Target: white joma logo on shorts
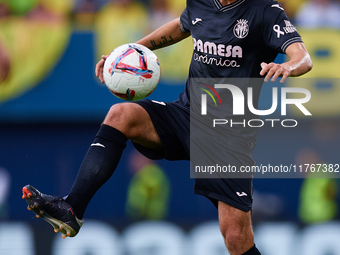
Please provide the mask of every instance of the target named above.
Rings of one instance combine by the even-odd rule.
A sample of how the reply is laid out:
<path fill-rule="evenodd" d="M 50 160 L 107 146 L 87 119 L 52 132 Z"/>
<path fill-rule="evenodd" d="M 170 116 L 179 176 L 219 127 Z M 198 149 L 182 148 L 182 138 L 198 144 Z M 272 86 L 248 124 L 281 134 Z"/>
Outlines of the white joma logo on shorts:
<path fill-rule="evenodd" d="M 166 103 L 160 101 L 152 100 L 151 101 L 158 104 L 163 105 L 164 105 L 165 107 Z"/>
<path fill-rule="evenodd" d="M 240 193 L 241 192 L 236 192 L 236 193 L 239 197 L 246 196 L 248 195 L 244 192 Z"/>
<path fill-rule="evenodd" d="M 194 25 L 199 22 L 203 20 L 199 18 L 194 19 L 196 20 L 192 20 L 192 24 Z"/>

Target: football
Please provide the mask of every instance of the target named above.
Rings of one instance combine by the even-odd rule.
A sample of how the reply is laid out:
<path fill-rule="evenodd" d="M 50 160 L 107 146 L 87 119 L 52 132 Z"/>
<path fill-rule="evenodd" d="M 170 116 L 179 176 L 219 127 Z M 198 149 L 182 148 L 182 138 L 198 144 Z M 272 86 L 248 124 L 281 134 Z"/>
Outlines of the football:
<path fill-rule="evenodd" d="M 160 65 L 157 56 L 149 49 L 145 46 L 133 43 L 121 45 L 113 50 L 104 63 L 103 74 L 104 80 L 106 85 L 113 95 L 121 99 L 132 101 L 143 99 L 152 93 L 155 89 L 160 79 Z"/>

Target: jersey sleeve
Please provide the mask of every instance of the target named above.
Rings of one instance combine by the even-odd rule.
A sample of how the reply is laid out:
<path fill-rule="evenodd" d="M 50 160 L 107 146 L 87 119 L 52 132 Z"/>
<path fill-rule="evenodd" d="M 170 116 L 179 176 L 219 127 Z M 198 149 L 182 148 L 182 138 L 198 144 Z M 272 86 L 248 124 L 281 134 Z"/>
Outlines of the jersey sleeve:
<path fill-rule="evenodd" d="M 180 28 L 183 33 L 191 32 L 190 31 L 190 22 L 188 12 L 186 7 L 185 9 L 182 13 L 180 17 Z"/>
<path fill-rule="evenodd" d="M 289 20 L 283 8 L 278 2 L 274 1 L 269 1 L 271 2 L 264 10 L 262 21 L 262 25 L 263 37 L 266 45 L 280 53 L 285 53 L 288 46 L 296 42 L 302 42 L 301 36 L 300 36 L 295 27 Z"/>

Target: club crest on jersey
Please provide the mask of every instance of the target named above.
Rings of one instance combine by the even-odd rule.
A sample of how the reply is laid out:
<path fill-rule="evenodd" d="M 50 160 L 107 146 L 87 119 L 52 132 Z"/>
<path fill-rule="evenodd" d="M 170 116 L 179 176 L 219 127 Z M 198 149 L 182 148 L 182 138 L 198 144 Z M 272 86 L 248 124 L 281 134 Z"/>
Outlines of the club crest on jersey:
<path fill-rule="evenodd" d="M 239 19 L 241 20 L 237 20 L 237 24 L 235 26 L 233 30 L 234 34 L 237 38 L 242 39 L 246 37 L 248 35 L 249 31 L 248 21 L 244 19 Z"/>

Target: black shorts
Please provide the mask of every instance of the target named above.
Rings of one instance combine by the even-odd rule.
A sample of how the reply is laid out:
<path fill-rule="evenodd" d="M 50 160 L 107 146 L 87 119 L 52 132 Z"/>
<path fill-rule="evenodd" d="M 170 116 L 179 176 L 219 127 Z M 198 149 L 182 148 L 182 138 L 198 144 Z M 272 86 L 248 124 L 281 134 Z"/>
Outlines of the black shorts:
<path fill-rule="evenodd" d="M 156 152 L 145 147 L 137 143 L 133 143 L 136 149 L 150 159 L 185 160 L 190 160 L 190 107 L 184 105 L 181 101 L 168 102 L 166 103 L 147 99 L 135 102 L 144 108 L 148 113 L 153 123 L 162 143 L 163 151 Z M 244 179 L 228 179 L 217 178 L 213 179 L 195 179 L 194 193 L 205 196 L 211 200 L 217 208 L 218 200 L 223 202 L 243 211 L 248 212 L 252 206 L 252 179 L 248 178 Z M 224 156 L 229 165 L 247 165 L 254 159 L 250 158 L 244 164 L 236 154 L 231 152 Z"/>

